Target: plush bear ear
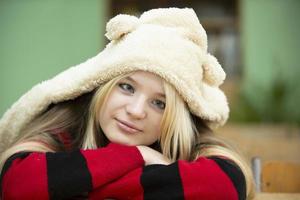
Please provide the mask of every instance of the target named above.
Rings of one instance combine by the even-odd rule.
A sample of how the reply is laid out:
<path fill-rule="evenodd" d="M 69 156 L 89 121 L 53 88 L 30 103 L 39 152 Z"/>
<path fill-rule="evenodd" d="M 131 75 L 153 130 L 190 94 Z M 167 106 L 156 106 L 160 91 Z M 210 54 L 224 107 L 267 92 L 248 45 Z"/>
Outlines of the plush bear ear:
<path fill-rule="evenodd" d="M 137 17 L 123 14 L 119 14 L 111 19 L 106 25 L 106 33 L 105 35 L 110 41 L 119 39 L 120 38 L 124 35 L 131 32 L 136 29 L 136 28 L 139 23 L 139 21 Z"/>
<path fill-rule="evenodd" d="M 208 84 L 212 86 L 218 86 L 222 84 L 225 79 L 226 75 L 223 69 L 215 57 L 209 54 L 207 54 L 206 60 L 203 64 L 203 80 Z"/>

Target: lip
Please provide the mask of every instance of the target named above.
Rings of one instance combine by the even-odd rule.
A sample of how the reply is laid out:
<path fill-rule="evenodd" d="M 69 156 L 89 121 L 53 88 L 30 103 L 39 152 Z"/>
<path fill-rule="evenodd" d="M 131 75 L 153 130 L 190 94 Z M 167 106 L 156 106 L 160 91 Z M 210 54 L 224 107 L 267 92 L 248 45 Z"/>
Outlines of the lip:
<path fill-rule="evenodd" d="M 116 119 L 116 121 L 117 121 L 120 128 L 128 132 L 136 133 L 137 132 L 142 132 L 142 130 L 138 128 L 134 125 L 128 122 L 122 120 Z"/>

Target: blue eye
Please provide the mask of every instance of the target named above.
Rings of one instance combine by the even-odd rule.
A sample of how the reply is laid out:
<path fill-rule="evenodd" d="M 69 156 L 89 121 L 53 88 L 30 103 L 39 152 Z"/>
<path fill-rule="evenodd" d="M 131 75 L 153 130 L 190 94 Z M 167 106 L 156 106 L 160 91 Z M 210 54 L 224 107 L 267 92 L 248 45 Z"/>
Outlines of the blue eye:
<path fill-rule="evenodd" d="M 121 83 L 117 85 L 123 90 L 126 91 L 133 93 L 134 92 L 134 88 L 129 84 L 125 83 Z"/>
<path fill-rule="evenodd" d="M 164 110 L 166 105 L 165 106 L 165 102 L 158 100 L 154 100 L 153 103 L 156 107 L 162 110 Z"/>

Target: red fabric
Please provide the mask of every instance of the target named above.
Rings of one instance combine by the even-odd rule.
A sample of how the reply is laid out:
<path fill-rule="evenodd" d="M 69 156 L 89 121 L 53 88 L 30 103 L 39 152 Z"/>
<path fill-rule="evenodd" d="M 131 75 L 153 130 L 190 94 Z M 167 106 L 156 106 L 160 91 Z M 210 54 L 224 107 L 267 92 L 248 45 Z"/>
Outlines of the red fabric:
<path fill-rule="evenodd" d="M 186 200 L 198 199 L 213 200 L 238 200 L 238 195 L 233 184 L 230 179 L 214 161 L 204 157 L 200 157 L 194 162 L 179 161 L 179 169 L 184 191 L 184 196 Z"/>
<path fill-rule="evenodd" d="M 204 200 L 238 200 L 238 195 L 236 190 L 233 184 L 230 179 L 214 161 L 204 157 L 202 157 L 193 162 L 181 161 L 183 160 L 178 161 L 180 175 L 182 183 L 184 194 L 184 199 L 187 200 L 203 199 Z M 117 180 L 108 184 L 103 187 L 96 188 L 90 193 L 89 198 L 90 200 L 107 199 L 118 199 L 125 200 L 129 199 L 138 200 L 143 200 L 143 189 L 140 183 L 140 177 L 142 173 L 142 168 L 134 170 Z"/>
<path fill-rule="evenodd" d="M 2 199 L 6 200 L 15 199 L 23 199 L 21 200 L 34 199 L 49 199 L 47 173 L 47 168 L 46 153 L 30 153 L 26 158 L 22 159 L 18 158 L 14 160 L 12 164 L 3 176 L 2 183 Z M 85 157 L 88 167 L 92 177 L 93 188 L 102 186 L 107 183 L 111 182 L 133 170 L 144 165 L 144 161 L 141 154 L 136 147 L 131 147 L 115 144 L 110 144 L 106 147 L 95 150 L 81 150 L 81 154 Z"/>
<path fill-rule="evenodd" d="M 89 199 L 93 200 L 100 199 L 125 199 L 142 200 L 144 192 L 140 179 L 143 171 L 144 162 L 140 153 L 136 147 L 131 147 L 115 144 L 109 144 L 107 147 L 95 150 L 80 150 L 86 160 L 88 168 L 92 178 L 93 191 L 89 195 Z M 228 176 L 222 170 L 215 161 L 202 157 L 193 162 L 178 161 L 178 166 L 184 194 L 186 200 L 196 199 L 215 200 L 219 199 L 226 200 L 238 200 L 238 195 L 236 189 Z M 42 153 L 31 153 L 26 158 L 14 160 L 11 166 L 6 172 L 2 180 L 2 199 L 6 200 L 15 199 L 49 199 L 47 180 L 47 175 L 46 156 Z"/>
<path fill-rule="evenodd" d="M 132 171 L 121 178 L 110 184 L 105 185 L 104 187 L 100 187 L 93 190 L 89 195 L 89 200 L 109 199 L 109 198 L 113 199 L 132 200 L 142 200 L 143 198 L 143 188 L 140 182 L 140 177 L 142 173 L 142 168 L 139 168 Z"/>
<path fill-rule="evenodd" d="M 61 132 L 57 133 L 58 140 L 59 139 L 62 143 L 63 144 L 66 151 L 71 151 L 72 149 L 72 139 L 69 133 L 67 132 Z"/>
<path fill-rule="evenodd" d="M 2 199 L 7 200 L 14 200 L 18 199 L 27 200 L 34 200 L 49 199 L 48 190 L 47 180 L 46 163 L 45 154 L 39 153 L 33 153 L 24 159 L 16 159 L 8 170 L 5 174 L 2 181 Z"/>
<path fill-rule="evenodd" d="M 95 150 L 82 150 L 81 152 L 86 159 L 87 164 L 90 172 L 92 176 L 92 182 L 93 188 L 98 187 L 113 181 L 131 171 L 135 169 L 144 165 L 144 161 L 137 147 L 130 147 L 111 143 L 107 147 Z"/>

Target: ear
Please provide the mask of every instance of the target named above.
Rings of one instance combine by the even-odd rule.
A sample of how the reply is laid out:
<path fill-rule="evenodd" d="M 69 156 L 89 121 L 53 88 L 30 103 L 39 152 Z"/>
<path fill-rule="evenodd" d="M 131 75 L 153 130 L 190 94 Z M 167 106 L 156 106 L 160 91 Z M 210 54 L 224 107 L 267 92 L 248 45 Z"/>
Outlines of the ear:
<path fill-rule="evenodd" d="M 207 54 L 206 60 L 203 64 L 203 80 L 208 84 L 212 86 L 217 86 L 217 87 L 222 84 L 225 79 L 226 75 L 223 69 L 215 57 L 209 54 Z"/>
<path fill-rule="evenodd" d="M 110 41 L 119 39 L 120 38 L 126 34 L 131 32 L 134 30 L 135 30 L 139 23 L 139 19 L 137 17 L 129 15 L 121 14 L 119 14 L 111 19 L 106 25 L 106 33 L 105 35 Z"/>

